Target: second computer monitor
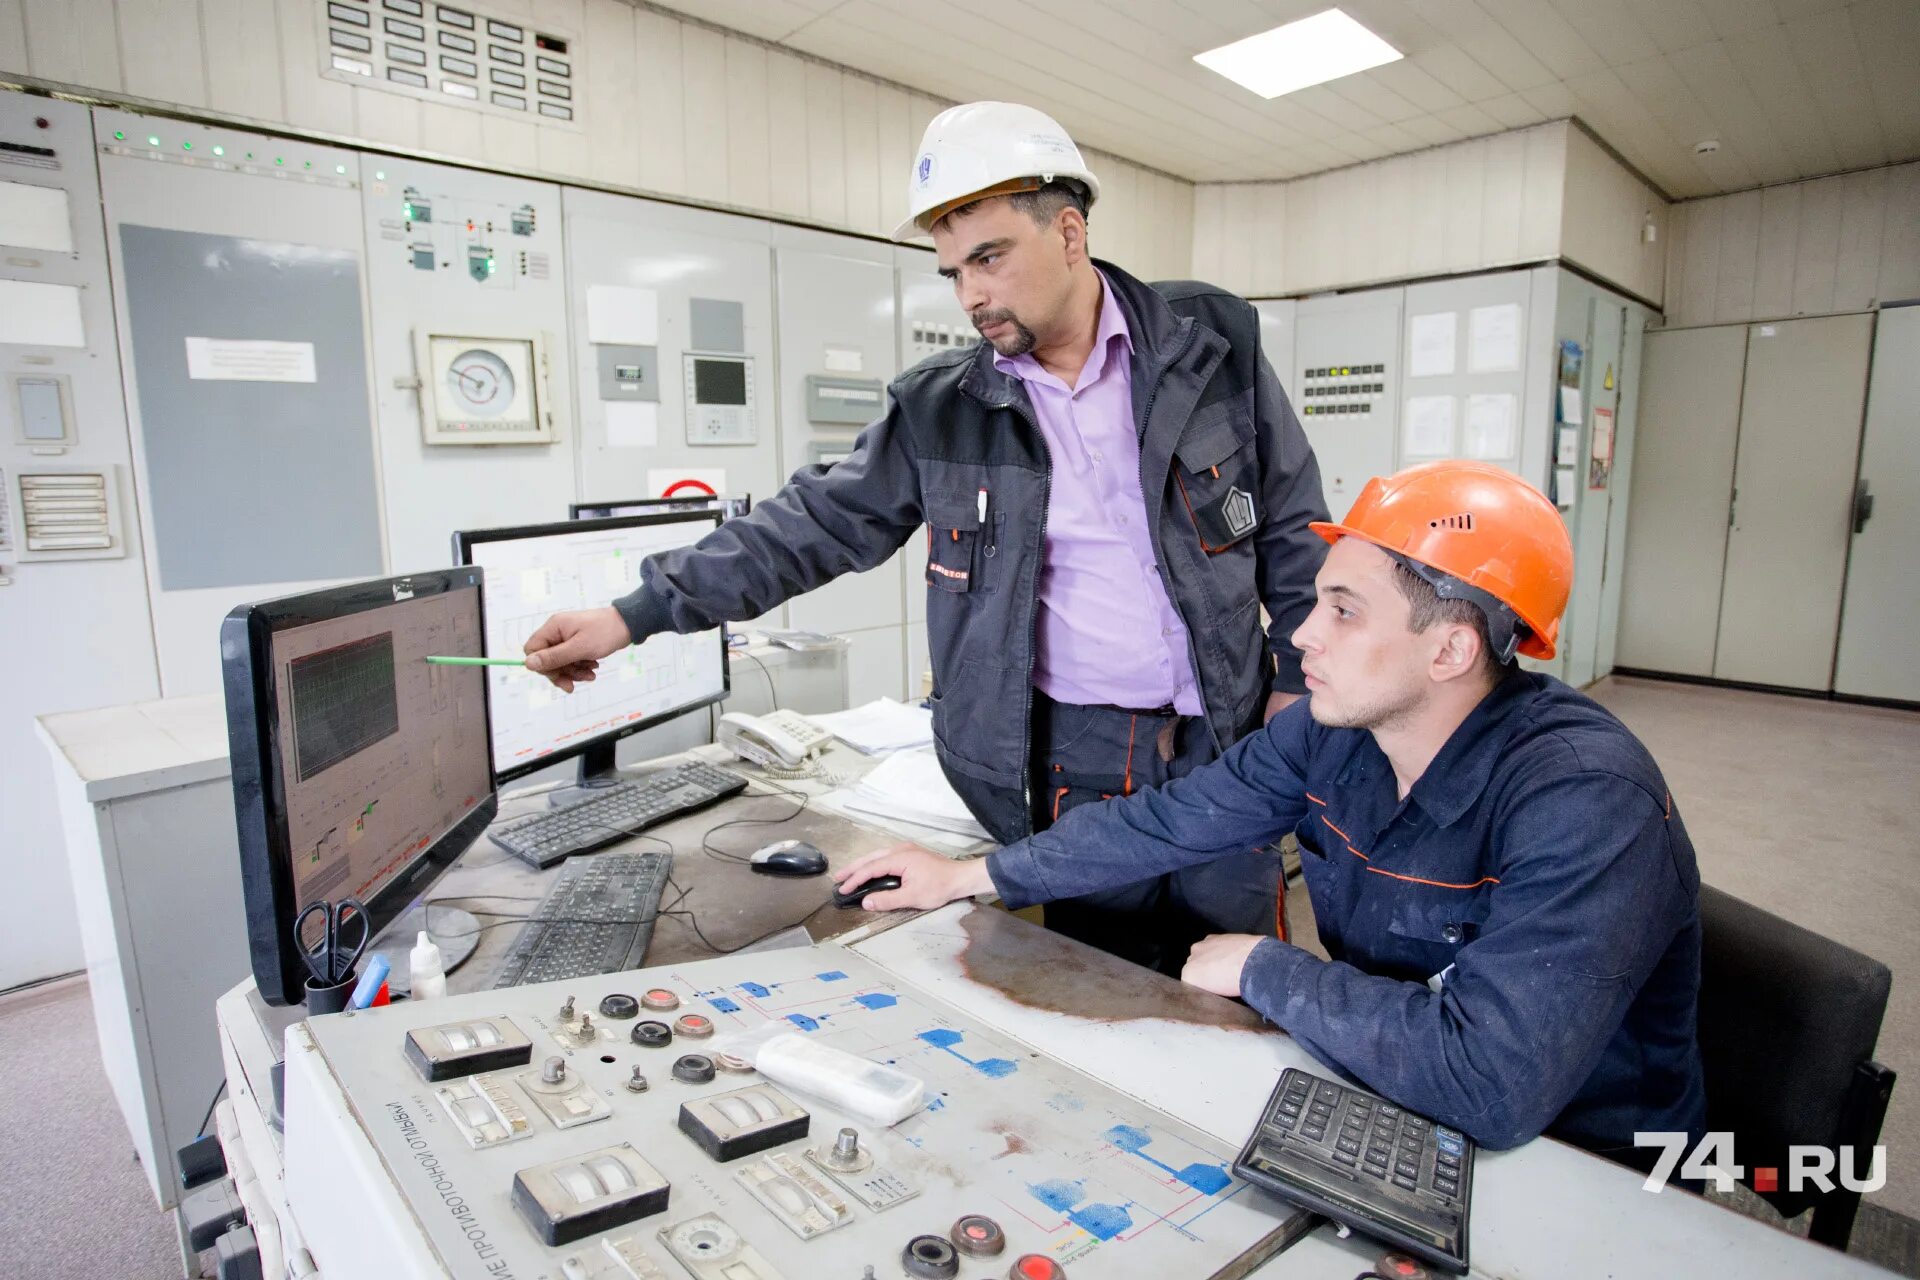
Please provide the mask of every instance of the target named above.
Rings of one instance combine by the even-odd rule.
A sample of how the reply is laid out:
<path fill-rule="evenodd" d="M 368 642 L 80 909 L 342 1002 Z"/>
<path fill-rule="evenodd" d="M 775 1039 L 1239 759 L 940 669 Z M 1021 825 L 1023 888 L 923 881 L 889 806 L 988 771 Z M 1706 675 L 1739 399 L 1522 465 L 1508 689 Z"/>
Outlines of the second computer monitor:
<path fill-rule="evenodd" d="M 648 498 L 570 504 L 569 513 L 572 520 L 595 519 L 673 511 L 719 512 L 724 519 L 730 520 L 746 514 L 751 510 L 751 495 L 721 496 L 698 494 L 683 496 Z"/>
<path fill-rule="evenodd" d="M 558 690 L 543 677 L 514 666 L 489 669 L 491 730 L 496 780 L 502 783 L 577 756 L 582 783 L 612 781 L 617 740 L 725 699 L 730 689 L 723 628 L 694 633 L 655 635 L 600 662 L 596 680 L 577 683 L 571 695 Z M 719 524 L 718 512 L 678 512 L 460 532 L 454 535 L 455 559 L 484 570 L 484 646 L 489 657 L 519 657 L 532 633 L 555 612 L 603 607 L 640 586 L 640 563 L 652 553 L 693 544 Z"/>

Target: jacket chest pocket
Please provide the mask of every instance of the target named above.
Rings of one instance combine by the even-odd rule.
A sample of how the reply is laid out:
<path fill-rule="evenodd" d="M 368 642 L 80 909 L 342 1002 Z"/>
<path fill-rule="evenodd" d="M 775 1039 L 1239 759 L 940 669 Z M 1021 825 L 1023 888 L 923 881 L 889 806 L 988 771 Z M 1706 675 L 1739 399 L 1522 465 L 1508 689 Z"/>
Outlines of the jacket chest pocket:
<path fill-rule="evenodd" d="M 927 584 L 930 589 L 959 594 L 991 590 L 988 569 L 998 554 L 997 528 L 1005 513 L 991 511 L 989 520 L 983 527 L 976 496 L 929 493 L 924 500 L 927 519 Z"/>
<path fill-rule="evenodd" d="M 1490 908 L 1490 902 L 1485 890 L 1430 889 L 1425 886 L 1403 886 L 1403 900 L 1395 903 L 1388 921 L 1388 931 L 1403 940 L 1433 948 L 1436 955 L 1444 951 L 1450 962 L 1451 954 L 1477 937 Z"/>
<path fill-rule="evenodd" d="M 1232 416 L 1223 414 L 1208 421 L 1198 421 L 1185 433 L 1176 451 L 1175 479 L 1204 551 L 1213 556 L 1239 545 L 1258 528 L 1262 519 L 1256 450 L 1252 437 L 1236 430 Z"/>

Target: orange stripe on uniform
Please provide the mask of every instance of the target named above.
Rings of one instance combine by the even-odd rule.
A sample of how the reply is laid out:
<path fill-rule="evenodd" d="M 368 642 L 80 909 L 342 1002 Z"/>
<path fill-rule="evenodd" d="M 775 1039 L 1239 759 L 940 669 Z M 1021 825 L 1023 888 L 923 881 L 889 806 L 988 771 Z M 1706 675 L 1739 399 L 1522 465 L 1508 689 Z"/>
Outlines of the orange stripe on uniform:
<path fill-rule="evenodd" d="M 1496 877 L 1484 876 L 1474 882 L 1466 883 L 1443 882 L 1386 871 L 1369 866 L 1367 870 L 1372 873 L 1403 881 L 1444 888 L 1464 890 L 1476 888 L 1484 884 L 1498 884 L 1502 882 Z"/>
<path fill-rule="evenodd" d="M 1132 790 L 1131 773 L 1131 757 L 1134 746 L 1137 715 L 1130 718 L 1129 738 L 1123 783 L 1123 794 L 1130 795 Z"/>
<path fill-rule="evenodd" d="M 1326 808 L 1326 802 L 1311 793 L 1305 793 L 1307 799 L 1312 802 Z"/>
<path fill-rule="evenodd" d="M 1321 815 L 1321 822 L 1350 845 L 1351 837 L 1346 833 L 1332 823 L 1325 815 Z"/>

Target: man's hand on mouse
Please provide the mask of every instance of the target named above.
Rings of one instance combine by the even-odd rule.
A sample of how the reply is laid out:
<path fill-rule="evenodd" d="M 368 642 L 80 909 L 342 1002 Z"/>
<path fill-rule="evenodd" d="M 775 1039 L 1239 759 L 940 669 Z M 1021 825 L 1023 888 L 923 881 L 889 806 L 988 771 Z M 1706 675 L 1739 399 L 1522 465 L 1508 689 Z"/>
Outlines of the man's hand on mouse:
<path fill-rule="evenodd" d="M 955 861 L 913 844 L 900 844 L 865 856 L 836 873 L 836 887 L 845 893 L 876 877 L 890 874 L 901 878 L 900 888 L 872 893 L 863 900 L 864 909 L 874 911 L 935 908 L 958 899 L 992 891 L 993 887 L 984 858 Z"/>

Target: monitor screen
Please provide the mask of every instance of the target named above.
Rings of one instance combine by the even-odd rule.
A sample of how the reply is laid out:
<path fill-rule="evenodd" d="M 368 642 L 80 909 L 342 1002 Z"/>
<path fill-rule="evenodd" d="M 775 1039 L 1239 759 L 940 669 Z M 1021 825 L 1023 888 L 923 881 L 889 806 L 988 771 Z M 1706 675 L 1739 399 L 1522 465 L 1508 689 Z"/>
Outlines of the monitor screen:
<path fill-rule="evenodd" d="M 695 357 L 693 362 L 695 401 L 703 405 L 730 406 L 743 406 L 747 404 L 747 366 L 744 360 L 736 358 Z"/>
<path fill-rule="evenodd" d="M 694 633 L 657 635 L 601 661 L 596 678 L 565 694 L 540 676 L 515 667 L 489 668 L 492 740 L 496 782 L 504 782 L 576 755 L 583 755 L 582 781 L 612 773 L 614 742 L 665 720 L 724 700 L 729 690 L 723 628 Z M 641 560 L 655 552 L 691 545 L 719 524 L 717 512 L 666 512 L 647 515 L 455 533 L 455 557 L 485 571 L 485 648 L 488 656 L 519 657 L 532 633 L 555 612 L 603 607 L 640 586 Z"/>
<path fill-rule="evenodd" d="M 425 877 L 444 868 L 480 833 L 495 812 L 484 674 L 479 668 L 428 664 L 428 655 L 478 656 L 482 653 L 481 579 L 470 569 L 351 585 L 236 609 L 222 627 L 222 648 L 237 815 L 256 981 L 269 1003 L 298 1002 L 306 973 L 297 947 L 317 940 L 294 936 L 294 917 L 310 903 L 355 898 L 366 906 L 375 932 L 404 910 Z"/>
<path fill-rule="evenodd" d="M 599 519 L 630 515 L 651 514 L 666 511 L 718 512 L 724 521 L 734 519 L 749 513 L 752 504 L 751 495 L 717 496 L 703 493 L 670 497 L 645 498 L 569 504 L 569 519 Z"/>

